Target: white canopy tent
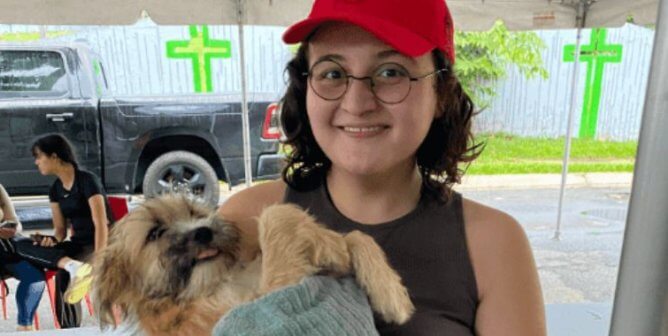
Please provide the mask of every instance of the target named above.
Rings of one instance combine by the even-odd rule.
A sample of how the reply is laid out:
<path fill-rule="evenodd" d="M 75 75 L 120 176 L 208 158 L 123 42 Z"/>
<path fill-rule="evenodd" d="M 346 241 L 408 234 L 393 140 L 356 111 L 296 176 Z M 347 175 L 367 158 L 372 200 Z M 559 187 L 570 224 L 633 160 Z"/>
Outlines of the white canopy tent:
<path fill-rule="evenodd" d="M 495 20 L 502 18 L 511 29 L 540 29 L 620 26 L 631 17 L 636 24 L 654 24 L 659 13 L 651 72 L 642 124 L 639 147 L 611 329 L 611 335 L 668 335 L 668 205 L 668 137 L 668 115 L 664 111 L 668 104 L 668 0 L 663 0 L 659 9 L 659 0 L 448 0 L 458 28 L 466 30 L 484 30 L 490 28 Z M 161 24 L 238 24 L 243 42 L 243 24 L 287 25 L 307 15 L 311 0 L 137 0 L 0 0 L 0 23 L 46 24 L 131 24 L 141 17 L 142 10 L 146 10 L 154 21 Z M 247 182 L 250 182 L 250 159 L 248 141 L 248 115 L 244 85 L 244 136 Z M 575 98 L 573 94 L 569 116 L 563 178 L 565 183 Z M 577 79 L 578 65 L 573 75 L 574 84 Z M 243 49 L 241 71 L 244 79 Z M 558 238 L 560 220 L 559 216 L 556 234 Z M 563 182 L 559 207 L 563 199 Z M 577 47 L 576 58 L 581 53 Z M 578 32 L 578 46 L 581 38 Z"/>
<path fill-rule="evenodd" d="M 489 29 L 496 19 L 502 19 L 509 29 L 516 30 L 526 30 L 589 27 L 610 27 L 623 25 L 631 15 L 637 24 L 647 24 L 652 23 L 656 20 L 657 0 L 636 0 L 632 1 L 618 0 L 475 0 L 448 0 L 447 2 L 455 18 L 456 27 L 464 31 Z"/>
<path fill-rule="evenodd" d="M 287 26 L 294 20 L 307 16 L 312 0 L 192 0 L 188 1 L 176 0 L 0 0 L 0 23 L 52 25 L 131 25 L 142 17 L 142 12 L 146 11 L 154 22 L 161 24 L 183 25 L 192 24 L 239 24 L 239 10 L 243 10 L 243 23 L 247 25 L 270 25 Z"/>
<path fill-rule="evenodd" d="M 153 21 L 162 24 L 237 24 L 239 8 L 244 13 L 242 23 L 249 25 L 271 25 L 286 26 L 308 14 L 312 0 L 195 0 L 187 1 L 171 0 L 1 0 L 0 23 L 55 25 L 65 24 L 78 25 L 94 24 L 99 25 L 125 25 L 134 24 L 141 16 L 143 10 L 148 12 Z M 578 7 L 584 3 L 586 18 L 584 27 L 621 26 L 626 22 L 629 15 L 633 16 L 635 22 L 642 24 L 655 22 L 658 0 L 655 0 L 551 0 L 447 0 L 458 28 L 464 30 L 486 30 L 498 19 L 503 19 L 509 28 L 517 30 L 566 28 L 577 28 Z"/>

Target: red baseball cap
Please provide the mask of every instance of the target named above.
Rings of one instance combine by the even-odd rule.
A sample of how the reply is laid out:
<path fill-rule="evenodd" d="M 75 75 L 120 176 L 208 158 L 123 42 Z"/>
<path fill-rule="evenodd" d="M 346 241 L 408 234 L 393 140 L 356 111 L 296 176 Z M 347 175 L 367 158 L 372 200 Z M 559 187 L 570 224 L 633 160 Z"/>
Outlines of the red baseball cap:
<path fill-rule="evenodd" d="M 451 15 L 444 0 L 315 0 L 309 16 L 305 19 L 294 24 L 286 30 L 283 36 L 283 41 L 288 44 L 300 43 L 306 38 L 320 25 L 326 22 L 337 21 L 350 23 L 356 25 L 373 34 L 381 40 L 407 56 L 415 57 L 420 56 L 434 49 L 441 49 L 453 65 L 455 60 L 454 39 L 454 27 Z"/>

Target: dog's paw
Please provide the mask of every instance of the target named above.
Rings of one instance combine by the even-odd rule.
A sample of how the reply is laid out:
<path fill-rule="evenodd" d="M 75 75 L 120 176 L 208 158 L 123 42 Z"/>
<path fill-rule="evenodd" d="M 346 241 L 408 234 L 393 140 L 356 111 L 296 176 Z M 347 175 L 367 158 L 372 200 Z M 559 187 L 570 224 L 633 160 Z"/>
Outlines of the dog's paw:
<path fill-rule="evenodd" d="M 402 324 L 409 320 L 415 309 L 409 296 L 407 289 L 403 286 L 400 276 L 390 267 L 382 250 L 371 237 L 358 231 L 353 231 L 345 236 L 350 253 L 356 278 L 361 287 L 365 290 L 369 298 L 372 309 L 377 313 L 387 322 Z"/>
<path fill-rule="evenodd" d="M 386 284 L 382 293 L 369 294 L 370 302 L 372 309 L 380 315 L 384 321 L 399 324 L 403 324 L 410 319 L 414 312 L 415 308 L 409 296 L 407 289 L 399 282 L 392 281 Z"/>

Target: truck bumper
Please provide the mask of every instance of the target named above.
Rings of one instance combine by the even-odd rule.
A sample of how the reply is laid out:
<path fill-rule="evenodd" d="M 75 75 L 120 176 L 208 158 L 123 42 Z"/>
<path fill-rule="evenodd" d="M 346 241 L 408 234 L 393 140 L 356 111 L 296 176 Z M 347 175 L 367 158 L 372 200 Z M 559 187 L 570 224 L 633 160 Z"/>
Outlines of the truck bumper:
<path fill-rule="evenodd" d="M 263 154 L 259 156 L 257 163 L 257 179 L 274 179 L 279 177 L 285 164 L 285 156 L 282 154 L 275 153 L 271 154 Z"/>

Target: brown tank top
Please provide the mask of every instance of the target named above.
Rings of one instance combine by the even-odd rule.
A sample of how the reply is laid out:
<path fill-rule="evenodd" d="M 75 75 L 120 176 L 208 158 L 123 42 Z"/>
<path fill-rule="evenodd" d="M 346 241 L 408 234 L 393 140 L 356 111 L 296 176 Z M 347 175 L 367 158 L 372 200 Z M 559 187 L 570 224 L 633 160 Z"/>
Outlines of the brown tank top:
<path fill-rule="evenodd" d="M 476 282 L 466 243 L 462 207 L 462 197 L 456 192 L 448 203 L 439 202 L 424 193 L 416 209 L 402 217 L 386 223 L 375 225 L 364 225 L 348 219 L 337 210 L 331 200 L 325 183 L 321 183 L 319 187 L 310 191 L 303 192 L 287 187 L 284 202 L 295 204 L 305 209 L 319 221 L 331 229 L 342 233 L 358 230 L 372 236 L 385 252 L 391 265 L 401 276 L 417 309 L 411 320 L 402 326 L 388 324 L 376 317 L 376 326 L 381 335 L 397 335 L 426 336 L 445 335 L 449 336 L 474 335 L 475 316 L 478 303 Z"/>

